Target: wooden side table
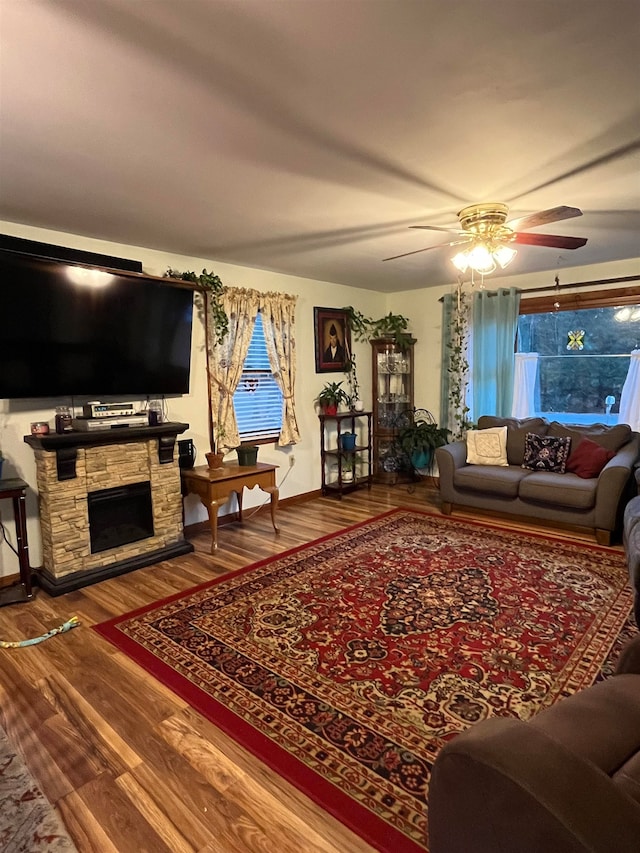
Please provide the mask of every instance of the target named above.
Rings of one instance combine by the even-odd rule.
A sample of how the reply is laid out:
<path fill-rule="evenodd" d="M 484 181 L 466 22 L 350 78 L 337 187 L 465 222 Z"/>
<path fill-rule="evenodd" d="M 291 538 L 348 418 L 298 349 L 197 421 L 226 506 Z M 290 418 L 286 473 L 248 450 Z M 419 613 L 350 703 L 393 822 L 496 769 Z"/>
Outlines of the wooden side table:
<path fill-rule="evenodd" d="M 183 494 L 193 493 L 199 496 L 208 513 L 212 538 L 211 553 L 215 553 L 217 545 L 218 509 L 229 500 L 232 494 L 236 494 L 240 519 L 242 523 L 242 497 L 243 489 L 258 486 L 261 490 L 270 495 L 270 503 L 271 519 L 275 532 L 279 533 L 275 518 L 279 497 L 279 490 L 276 486 L 275 472 L 279 466 L 259 462 L 253 466 L 240 466 L 234 463 L 224 463 L 222 468 L 212 470 L 207 466 L 198 466 L 192 469 L 181 469 Z"/>
<path fill-rule="evenodd" d="M 9 587 L 0 589 L 0 606 L 8 604 L 30 601 L 33 596 L 28 551 L 26 520 L 26 500 L 25 495 L 28 484 L 20 478 L 0 479 L 0 500 L 12 498 L 13 503 L 14 519 L 16 531 L 16 549 L 18 554 L 20 582 Z"/>

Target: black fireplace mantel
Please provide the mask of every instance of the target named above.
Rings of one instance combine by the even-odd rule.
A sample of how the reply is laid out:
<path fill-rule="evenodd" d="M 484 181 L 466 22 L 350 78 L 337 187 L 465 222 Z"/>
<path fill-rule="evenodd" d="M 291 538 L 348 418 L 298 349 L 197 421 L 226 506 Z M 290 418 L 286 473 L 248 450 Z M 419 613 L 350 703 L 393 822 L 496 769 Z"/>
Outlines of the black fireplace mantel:
<path fill-rule="evenodd" d="M 173 461 L 174 446 L 177 435 L 183 433 L 189 428 L 189 424 L 177 422 L 167 422 L 155 426 L 121 427 L 88 431 L 73 431 L 61 434 L 31 435 L 24 436 L 24 442 L 34 449 L 56 452 L 58 480 L 74 479 L 78 447 L 114 444 L 120 444 L 131 441 L 158 438 L 158 455 L 160 464 L 167 464 Z"/>

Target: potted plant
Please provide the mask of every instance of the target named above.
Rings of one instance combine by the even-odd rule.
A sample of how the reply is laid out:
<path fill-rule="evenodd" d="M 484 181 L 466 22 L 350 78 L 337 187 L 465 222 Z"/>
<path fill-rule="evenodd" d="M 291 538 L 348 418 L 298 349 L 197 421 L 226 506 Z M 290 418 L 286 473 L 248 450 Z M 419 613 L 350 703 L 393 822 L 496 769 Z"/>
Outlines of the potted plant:
<path fill-rule="evenodd" d="M 430 468 L 432 463 L 435 449 L 448 443 L 450 431 L 424 419 L 419 418 L 411 424 L 401 429 L 397 436 L 397 443 L 410 461 L 414 469 L 421 470 Z"/>
<path fill-rule="evenodd" d="M 346 314 L 349 327 L 356 341 L 368 341 L 376 338 L 389 337 L 402 349 L 406 349 L 412 341 L 411 335 L 407 331 L 409 319 L 400 314 L 390 313 L 376 320 L 367 317 L 361 312 L 351 306 L 347 306 L 342 309 Z"/>
<path fill-rule="evenodd" d="M 344 383 L 340 382 L 327 382 L 316 399 L 323 413 L 327 415 L 336 415 L 340 404 L 349 405 L 349 397 L 344 389 L 340 386 Z"/>
<path fill-rule="evenodd" d="M 354 453 L 345 452 L 340 453 L 341 477 L 343 483 L 352 483 L 355 478 L 356 457 Z"/>
<path fill-rule="evenodd" d="M 222 468 L 225 452 L 221 452 L 224 445 L 223 443 L 226 436 L 226 432 L 223 426 L 213 424 L 211 431 L 211 450 L 205 454 L 209 468 L 214 469 Z"/>
<path fill-rule="evenodd" d="M 257 462 L 257 456 L 259 447 L 257 445 L 241 443 L 236 449 L 238 460 L 238 464 L 243 467 L 255 466 Z"/>

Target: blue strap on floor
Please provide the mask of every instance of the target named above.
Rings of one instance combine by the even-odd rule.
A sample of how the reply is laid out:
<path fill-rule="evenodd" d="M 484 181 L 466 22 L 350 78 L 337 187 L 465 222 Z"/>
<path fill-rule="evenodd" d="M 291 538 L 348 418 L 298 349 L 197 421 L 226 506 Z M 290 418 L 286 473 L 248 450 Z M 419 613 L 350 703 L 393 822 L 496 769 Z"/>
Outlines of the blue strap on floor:
<path fill-rule="evenodd" d="M 19 648 L 34 645 L 44 641 L 58 634 L 66 632 L 80 625 L 78 617 L 74 616 L 58 627 L 53 629 L 41 636 L 25 640 L 12 642 L 0 640 L 0 648 Z"/>

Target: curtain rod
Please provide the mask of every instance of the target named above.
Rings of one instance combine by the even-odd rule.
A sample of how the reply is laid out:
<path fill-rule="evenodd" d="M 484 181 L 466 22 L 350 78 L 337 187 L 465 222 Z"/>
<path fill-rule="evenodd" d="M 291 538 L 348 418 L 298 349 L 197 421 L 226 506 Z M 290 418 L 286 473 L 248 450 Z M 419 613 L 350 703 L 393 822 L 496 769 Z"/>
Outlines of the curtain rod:
<path fill-rule="evenodd" d="M 519 291 L 523 294 L 527 294 L 537 292 L 553 292 L 557 290 L 574 288 L 586 286 L 596 286 L 617 283 L 627 282 L 640 280 L 640 275 L 632 275 L 591 281 L 563 284 L 559 284 L 559 278 L 556 276 L 554 285 L 549 285 Z"/>
<path fill-rule="evenodd" d="M 532 293 L 549 292 L 554 292 L 564 289 L 569 289 L 588 286 L 597 286 L 618 283 L 636 281 L 640 280 L 640 275 L 631 275 L 598 280 L 563 284 L 560 284 L 558 276 L 555 277 L 555 284 L 537 287 L 523 290 L 517 289 L 523 295 L 527 295 Z M 445 297 L 440 297 L 438 301 L 443 302 Z"/>

